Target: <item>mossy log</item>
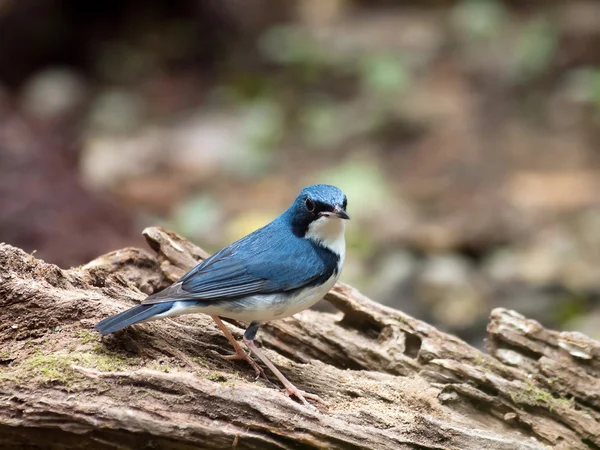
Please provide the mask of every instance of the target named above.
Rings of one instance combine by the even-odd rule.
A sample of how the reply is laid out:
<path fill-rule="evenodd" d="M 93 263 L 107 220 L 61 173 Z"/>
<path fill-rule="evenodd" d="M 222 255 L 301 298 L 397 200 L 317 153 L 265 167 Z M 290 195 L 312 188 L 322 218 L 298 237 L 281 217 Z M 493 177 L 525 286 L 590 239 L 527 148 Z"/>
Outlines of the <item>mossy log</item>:
<path fill-rule="evenodd" d="M 338 284 L 326 298 L 340 312 L 333 314 L 310 310 L 264 326 L 257 340 L 289 379 L 301 389 L 318 394 L 330 407 L 306 408 L 282 393 L 277 382 L 254 381 L 254 371 L 244 363 L 220 358 L 231 351 L 228 342 L 208 316 L 191 315 L 134 326 L 103 339 L 92 329 L 97 321 L 141 301 L 148 294 L 167 286 L 207 254 L 179 236 L 155 227 L 143 232 L 154 254 L 130 247 L 100 257 L 84 266 L 65 271 L 3 243 L 0 248 L 0 448 L 55 449 L 190 449 L 194 448 L 283 449 L 325 448 L 330 449 L 600 449 L 600 344 L 580 334 L 551 331 L 511 310 L 495 309 L 491 314 L 487 354 L 425 323 L 374 302 L 347 285 Z M 235 337 L 241 338 L 242 324 L 229 323 Z"/>

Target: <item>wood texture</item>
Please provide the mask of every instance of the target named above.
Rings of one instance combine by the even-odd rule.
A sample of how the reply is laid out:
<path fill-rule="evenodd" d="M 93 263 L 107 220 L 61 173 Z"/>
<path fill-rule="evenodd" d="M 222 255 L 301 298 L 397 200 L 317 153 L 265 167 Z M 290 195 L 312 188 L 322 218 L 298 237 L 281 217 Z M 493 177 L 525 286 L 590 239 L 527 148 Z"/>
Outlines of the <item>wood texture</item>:
<path fill-rule="evenodd" d="M 0 448 L 80 449 L 189 449 L 196 448 L 283 449 L 325 448 L 330 449 L 600 449 L 600 344 L 581 334 L 551 331 L 511 310 L 493 310 L 488 327 L 487 354 L 410 316 L 371 301 L 352 288 L 341 283 L 325 298 L 339 310 L 335 315 L 310 311 L 265 325 L 257 340 L 282 372 L 300 388 L 320 395 L 331 407 L 306 408 L 284 395 L 273 376 L 272 383 L 254 380 L 253 371 L 246 363 L 224 360 L 219 356 L 232 353 L 227 341 L 207 315 L 191 315 L 138 325 L 103 338 L 92 330 L 97 321 L 141 301 L 148 294 L 169 285 L 207 253 L 176 235 L 156 227 L 143 231 L 153 254 L 129 247 L 100 257 L 82 267 L 63 270 L 5 244 L 0 249 Z M 240 324 L 229 323 L 235 336 L 240 339 L 243 329 Z"/>

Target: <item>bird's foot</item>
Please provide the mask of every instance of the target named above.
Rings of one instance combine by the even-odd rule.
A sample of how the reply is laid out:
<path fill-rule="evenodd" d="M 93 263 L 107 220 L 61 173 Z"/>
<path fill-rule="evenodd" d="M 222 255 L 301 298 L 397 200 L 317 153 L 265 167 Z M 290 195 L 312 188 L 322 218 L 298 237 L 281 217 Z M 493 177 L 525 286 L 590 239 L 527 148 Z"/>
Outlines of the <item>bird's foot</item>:
<path fill-rule="evenodd" d="M 261 377 L 267 381 L 269 381 L 263 369 L 252 359 L 250 355 L 246 354 L 242 349 L 241 351 L 231 355 L 224 355 L 218 354 L 222 359 L 229 360 L 244 360 L 248 362 L 254 370 L 256 375 L 256 379 L 261 378 Z"/>
<path fill-rule="evenodd" d="M 315 394 L 309 393 L 299 389 L 292 385 L 285 388 L 284 391 L 289 397 L 294 396 L 300 400 L 304 406 L 315 407 L 309 403 L 306 399 L 312 400 L 326 407 L 330 407 L 329 403 L 328 403 Z"/>

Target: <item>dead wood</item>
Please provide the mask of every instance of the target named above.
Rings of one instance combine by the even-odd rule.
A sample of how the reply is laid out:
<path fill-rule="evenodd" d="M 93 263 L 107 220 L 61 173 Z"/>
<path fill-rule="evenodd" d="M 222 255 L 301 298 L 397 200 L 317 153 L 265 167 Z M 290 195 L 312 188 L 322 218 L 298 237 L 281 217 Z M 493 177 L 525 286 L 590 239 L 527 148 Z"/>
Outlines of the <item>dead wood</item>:
<path fill-rule="evenodd" d="M 130 247 L 100 257 L 84 266 L 65 271 L 3 243 L 0 248 L 0 448 L 81 449 L 200 448 L 277 449 L 317 448 L 338 449 L 600 449 L 600 344 L 580 334 L 550 331 L 510 310 L 493 310 L 489 325 L 488 355 L 403 313 L 372 302 L 347 285 L 340 284 L 325 298 L 340 311 L 336 315 L 309 311 L 264 326 L 257 340 L 289 379 L 300 388 L 317 394 L 331 405 L 329 409 L 310 410 L 282 394 L 274 378 L 272 384 L 253 380 L 253 370 L 243 363 L 224 360 L 218 355 L 232 352 L 227 341 L 207 315 L 192 315 L 135 326 L 102 339 L 92 329 L 97 321 L 130 306 L 179 277 L 207 253 L 178 236 L 155 227 L 143 232 L 154 254 Z M 234 336 L 241 337 L 242 329 L 231 323 Z"/>

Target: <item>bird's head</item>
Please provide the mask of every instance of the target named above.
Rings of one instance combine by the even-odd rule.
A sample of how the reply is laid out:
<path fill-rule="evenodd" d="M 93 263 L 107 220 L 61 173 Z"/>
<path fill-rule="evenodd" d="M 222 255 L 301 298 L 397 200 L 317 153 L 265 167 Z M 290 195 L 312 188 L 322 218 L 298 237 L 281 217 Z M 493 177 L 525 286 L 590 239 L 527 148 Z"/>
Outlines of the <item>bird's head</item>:
<path fill-rule="evenodd" d="M 316 184 L 305 188 L 301 191 L 287 213 L 295 234 L 308 238 L 326 245 L 339 238 L 343 240 L 344 226 L 344 221 L 350 219 L 346 211 L 347 207 L 347 197 L 338 187 L 322 184 Z"/>

